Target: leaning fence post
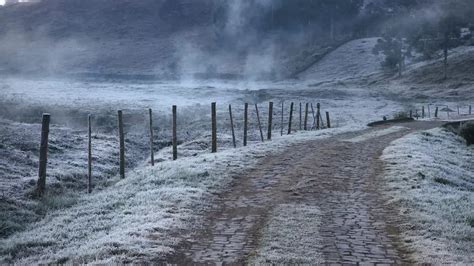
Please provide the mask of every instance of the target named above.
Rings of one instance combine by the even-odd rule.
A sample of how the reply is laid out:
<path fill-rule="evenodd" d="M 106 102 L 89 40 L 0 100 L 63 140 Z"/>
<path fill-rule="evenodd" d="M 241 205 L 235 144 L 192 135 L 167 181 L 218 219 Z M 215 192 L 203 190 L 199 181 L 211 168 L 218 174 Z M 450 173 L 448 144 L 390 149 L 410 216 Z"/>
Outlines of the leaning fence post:
<path fill-rule="evenodd" d="M 248 126 L 248 103 L 245 103 L 244 112 L 244 135 L 243 146 L 247 146 L 247 142 Z"/>
<path fill-rule="evenodd" d="M 305 108 L 304 124 L 304 129 L 305 131 L 308 130 L 307 124 L 308 122 L 308 117 L 309 107 L 309 103 L 306 103 Z"/>
<path fill-rule="evenodd" d="M 284 101 L 282 101 L 281 108 L 281 136 L 283 136 L 284 126 Z"/>
<path fill-rule="evenodd" d="M 435 118 L 438 118 L 438 115 L 439 107 L 436 107 L 435 112 Z"/>
<path fill-rule="evenodd" d="M 316 120 L 317 120 L 316 123 L 316 127 L 319 131 L 320 127 L 321 129 L 320 124 L 320 119 L 321 115 L 320 110 L 320 103 L 317 103 L 317 107 Z"/>
<path fill-rule="evenodd" d="M 119 155 L 120 175 L 123 180 L 125 177 L 125 144 L 124 135 L 123 118 L 123 114 L 122 110 L 119 110 L 118 113 L 118 119 L 119 135 L 120 155 Z"/>
<path fill-rule="evenodd" d="M 39 171 L 37 187 L 37 192 L 40 197 L 44 194 L 46 186 L 46 178 L 47 162 L 48 146 L 49 130 L 50 118 L 50 114 L 45 113 L 42 117 L 42 122 L 41 139 L 40 148 L 39 167 Z"/>
<path fill-rule="evenodd" d="M 216 103 L 214 102 L 212 103 L 211 104 L 211 111 L 212 129 L 212 153 L 216 153 L 217 151 L 217 124 Z"/>
<path fill-rule="evenodd" d="M 153 109 L 149 108 L 149 124 L 150 142 L 150 151 L 151 165 L 154 166 L 154 139 L 153 122 L 153 117 L 152 110 Z"/>
<path fill-rule="evenodd" d="M 329 112 L 326 112 L 327 127 L 327 128 L 331 128 L 331 125 Z"/>
<path fill-rule="evenodd" d="M 270 140 L 272 139 L 272 135 L 273 119 L 273 102 L 269 102 L 269 109 L 268 126 L 267 135 L 267 139 Z"/>
<path fill-rule="evenodd" d="M 88 193 L 91 193 L 92 191 L 92 141 L 91 116 L 89 113 L 88 118 Z"/>
<path fill-rule="evenodd" d="M 177 107 L 178 106 L 174 105 L 172 107 L 172 146 L 173 160 L 177 160 L 178 159 L 177 144 Z"/>
<path fill-rule="evenodd" d="M 264 137 L 262 127 L 261 125 L 259 111 L 258 106 L 259 105 L 255 104 L 257 119 L 257 121 L 260 133 L 262 143 L 263 141 L 264 143 Z"/>
<path fill-rule="evenodd" d="M 232 137 L 234 149 L 235 148 L 237 147 L 236 143 L 236 139 L 235 134 L 233 118 L 232 111 L 232 107 L 229 103 L 229 111 L 231 127 Z"/>
<path fill-rule="evenodd" d="M 293 115 L 294 103 L 292 102 L 290 106 L 289 124 L 288 127 L 288 135 L 290 135 L 292 130 L 292 121 Z"/>

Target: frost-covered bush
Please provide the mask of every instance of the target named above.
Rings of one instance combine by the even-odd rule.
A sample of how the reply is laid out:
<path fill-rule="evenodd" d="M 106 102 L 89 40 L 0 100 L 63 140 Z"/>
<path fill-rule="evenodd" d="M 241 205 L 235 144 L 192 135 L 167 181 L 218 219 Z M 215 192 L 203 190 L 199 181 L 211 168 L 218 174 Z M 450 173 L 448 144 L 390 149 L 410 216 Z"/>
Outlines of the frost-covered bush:
<path fill-rule="evenodd" d="M 460 130 L 460 134 L 466 141 L 468 146 L 474 144 L 474 123 L 468 123 L 464 125 L 463 125 Z"/>
<path fill-rule="evenodd" d="M 409 114 L 406 112 L 398 112 L 400 113 L 396 113 L 394 116 L 394 119 L 404 119 L 409 118 Z"/>

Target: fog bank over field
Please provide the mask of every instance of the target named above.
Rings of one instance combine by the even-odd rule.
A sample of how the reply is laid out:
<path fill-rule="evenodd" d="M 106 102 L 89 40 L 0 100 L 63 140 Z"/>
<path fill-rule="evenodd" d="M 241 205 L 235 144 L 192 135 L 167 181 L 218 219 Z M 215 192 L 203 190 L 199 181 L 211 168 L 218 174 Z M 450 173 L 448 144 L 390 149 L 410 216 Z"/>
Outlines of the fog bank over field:
<path fill-rule="evenodd" d="M 375 1 L 351 0 L 343 3 L 325 0 L 312 1 L 306 0 L 291 1 L 277 0 L 238 0 L 234 1 L 208 0 L 193 1 L 185 0 L 144 0 L 136 1 L 114 0 L 44 0 L 38 3 L 22 3 L 0 8 L 0 72 L 5 74 L 54 75 L 59 76 L 85 74 L 121 76 L 138 75 L 156 79 L 216 79 L 277 80 L 293 78 L 320 60 L 325 54 L 347 41 L 364 37 L 374 37 L 382 35 L 395 25 L 403 31 L 409 31 L 411 25 L 438 20 L 447 13 L 441 4 L 423 0 L 411 1 Z M 472 10 L 472 4 L 463 1 L 452 4 L 457 10 Z"/>

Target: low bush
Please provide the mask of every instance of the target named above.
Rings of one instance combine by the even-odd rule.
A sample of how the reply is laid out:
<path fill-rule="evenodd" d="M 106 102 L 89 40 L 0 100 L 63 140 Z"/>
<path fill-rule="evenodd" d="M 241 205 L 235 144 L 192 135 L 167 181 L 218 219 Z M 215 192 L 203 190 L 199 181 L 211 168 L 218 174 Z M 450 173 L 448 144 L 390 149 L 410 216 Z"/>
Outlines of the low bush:
<path fill-rule="evenodd" d="M 474 144 L 474 123 L 470 122 L 472 123 L 468 123 L 461 126 L 460 130 L 460 134 L 466 141 L 468 146 Z"/>
<path fill-rule="evenodd" d="M 396 113 L 394 116 L 394 119 L 404 119 L 409 118 L 409 114 L 406 112 L 398 112 L 400 113 Z"/>

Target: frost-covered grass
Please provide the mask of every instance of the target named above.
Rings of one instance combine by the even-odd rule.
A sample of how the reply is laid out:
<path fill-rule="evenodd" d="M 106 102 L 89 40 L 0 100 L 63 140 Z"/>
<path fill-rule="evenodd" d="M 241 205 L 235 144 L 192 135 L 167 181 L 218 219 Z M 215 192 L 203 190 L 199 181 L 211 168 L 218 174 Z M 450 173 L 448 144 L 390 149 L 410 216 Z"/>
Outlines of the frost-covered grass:
<path fill-rule="evenodd" d="M 329 110 L 333 127 L 353 126 L 360 129 L 366 124 L 392 112 L 402 110 L 398 103 L 379 97 L 359 88 L 331 89 L 310 88 L 296 82 L 270 83 L 221 82 L 201 84 L 194 83 L 168 84 L 157 82 L 92 82 L 61 80 L 34 80 L 11 78 L 0 80 L 0 195 L 4 196 L 0 204 L 0 211 L 9 215 L 0 216 L 0 238 L 23 229 L 25 225 L 41 218 L 49 208 L 43 208 L 29 195 L 36 185 L 41 113 L 48 112 L 52 117 L 47 183 L 51 196 L 74 195 L 85 190 L 87 169 L 87 114 L 92 113 L 93 143 L 93 176 L 94 190 L 99 190 L 106 186 L 108 177 L 115 175 L 118 171 L 117 109 L 123 109 L 125 126 L 127 170 L 131 170 L 149 157 L 148 107 L 154 108 L 154 114 L 156 162 L 169 160 L 171 156 L 171 104 L 178 104 L 178 129 L 179 157 L 193 157 L 210 152 L 210 101 L 217 101 L 218 140 L 219 152 L 232 147 L 230 124 L 227 104 L 232 103 L 236 136 L 238 148 L 242 146 L 244 102 L 250 103 L 248 141 L 250 146 L 260 142 L 254 103 L 258 103 L 264 135 L 267 129 L 268 101 L 274 101 L 273 139 L 279 138 L 281 125 L 281 101 L 284 101 L 283 132 L 287 133 L 290 101 L 295 103 L 293 130 L 299 130 L 299 103 L 321 103 L 323 115 Z M 313 125 L 313 115 L 310 109 L 309 126 Z"/>
<path fill-rule="evenodd" d="M 385 150 L 382 158 L 386 163 L 386 173 L 385 178 L 389 185 L 388 194 L 392 197 L 391 201 L 400 206 L 402 214 L 407 215 L 409 219 L 408 223 L 402 225 L 402 232 L 407 245 L 415 250 L 414 256 L 417 262 L 430 263 L 472 263 L 474 259 L 473 253 L 474 241 L 474 147 L 467 147 L 465 141 L 458 136 L 444 129 L 437 128 L 426 132 L 414 133 L 395 141 Z"/>
<path fill-rule="evenodd" d="M 275 208 L 272 212 L 269 221 L 264 230 L 261 245 L 257 251 L 256 255 L 251 259 L 251 264 L 261 265 L 266 264 L 272 265 L 279 264 L 312 264 L 321 263 L 324 261 L 321 253 L 319 252 L 322 248 L 322 243 L 316 240 L 319 238 L 319 229 L 321 222 L 321 214 L 319 209 L 314 206 L 299 204 L 283 204 Z"/>
<path fill-rule="evenodd" d="M 41 126 L 37 124 L 18 123 L 0 118 L 0 213 L 0 239 L 14 232 L 24 229 L 27 224 L 41 219 L 49 210 L 61 208 L 60 202 L 49 201 L 43 202 L 36 200 L 33 196 L 36 187 Z M 75 199 L 77 194 L 87 190 L 87 137 L 85 132 L 79 132 L 66 127 L 61 127 L 57 125 L 51 125 L 50 129 L 47 176 L 47 186 L 48 198 L 56 198 L 63 202 L 69 202 Z M 117 162 L 118 154 L 116 137 L 109 135 L 93 132 L 93 186 L 95 191 L 107 186 L 110 178 L 116 175 L 118 168 Z M 131 168 L 142 163 L 145 155 L 143 150 L 148 148 L 145 142 L 141 141 L 141 136 L 127 134 L 127 167 Z"/>
<path fill-rule="evenodd" d="M 194 157 L 160 163 L 155 167 L 142 167 L 128 174 L 126 180 L 117 180 L 115 184 L 91 195 L 83 194 L 69 207 L 49 212 L 43 220 L 30 226 L 27 230 L 13 235 L 6 239 L 0 241 L 0 262 L 24 264 L 74 262 L 80 263 L 95 262 L 103 263 L 110 262 L 139 262 L 162 258 L 171 251 L 182 239 L 176 236 L 178 231 L 196 227 L 203 210 L 209 207 L 213 198 L 232 178 L 254 166 L 262 156 L 270 156 L 271 152 L 279 151 L 295 143 L 328 137 L 338 133 L 356 130 L 352 126 L 335 129 L 303 133 L 282 137 L 277 140 L 244 148 L 232 149 L 215 154 L 206 154 Z"/>

